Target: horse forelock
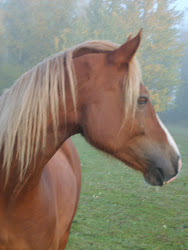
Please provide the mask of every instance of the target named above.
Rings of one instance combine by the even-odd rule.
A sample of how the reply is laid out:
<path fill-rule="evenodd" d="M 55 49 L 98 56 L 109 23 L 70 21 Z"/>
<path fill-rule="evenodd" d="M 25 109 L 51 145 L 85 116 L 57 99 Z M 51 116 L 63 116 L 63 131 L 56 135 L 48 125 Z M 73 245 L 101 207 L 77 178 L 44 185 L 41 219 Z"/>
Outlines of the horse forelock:
<path fill-rule="evenodd" d="M 69 81 L 73 102 L 75 113 L 77 100 L 76 93 L 76 79 L 73 61 L 73 58 L 89 53 L 96 53 L 112 51 L 120 46 L 120 45 L 105 41 L 89 41 L 76 46 L 47 59 L 40 63 L 35 67 L 24 74 L 16 81 L 12 87 L 4 92 L 0 98 L 0 153 L 3 149 L 3 161 L 2 166 L 5 171 L 6 181 L 8 180 L 11 164 L 13 158 L 15 146 L 16 146 L 16 156 L 19 165 L 20 181 L 24 178 L 25 174 L 29 167 L 31 160 L 35 158 L 42 141 L 42 148 L 45 148 L 46 145 L 48 113 L 50 109 L 53 122 L 53 128 L 55 137 L 57 140 L 57 134 L 56 134 L 59 123 L 59 117 L 58 112 L 60 97 L 63 103 L 65 116 L 66 116 L 66 103 L 65 80 L 65 70 L 68 73 Z M 136 109 L 136 104 L 139 91 L 139 85 L 141 77 L 140 70 L 137 60 L 133 58 L 133 59 L 128 66 L 128 71 L 124 78 L 125 101 L 125 114 L 130 110 L 134 113 Z"/>
<path fill-rule="evenodd" d="M 142 76 L 139 63 L 135 56 L 129 63 L 128 66 L 128 70 L 124 80 L 124 86 L 125 106 L 124 111 L 125 109 L 125 119 L 129 118 L 127 117 L 131 117 L 134 119 L 137 107 L 137 103 L 139 95 L 140 88 L 140 84 L 142 81 Z"/>

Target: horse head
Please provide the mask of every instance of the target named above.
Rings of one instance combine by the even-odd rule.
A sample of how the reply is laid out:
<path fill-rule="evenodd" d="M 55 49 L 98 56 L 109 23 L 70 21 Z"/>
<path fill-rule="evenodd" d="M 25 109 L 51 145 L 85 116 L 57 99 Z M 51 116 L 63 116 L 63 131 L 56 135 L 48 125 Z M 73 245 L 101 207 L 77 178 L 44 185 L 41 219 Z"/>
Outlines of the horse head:
<path fill-rule="evenodd" d="M 79 125 L 82 133 L 88 142 L 97 148 L 111 154 L 122 161 L 133 169 L 141 171 L 144 175 L 146 181 L 150 184 L 160 186 L 174 179 L 179 171 L 181 166 L 181 160 L 178 148 L 172 137 L 160 120 L 155 111 L 150 100 L 148 92 L 142 81 L 139 65 L 135 57 L 135 54 L 140 44 L 142 34 L 142 30 L 133 38 L 130 37 L 124 44 L 112 51 L 101 53 L 88 53 L 74 59 L 75 68 L 78 82 L 78 115 Z"/>

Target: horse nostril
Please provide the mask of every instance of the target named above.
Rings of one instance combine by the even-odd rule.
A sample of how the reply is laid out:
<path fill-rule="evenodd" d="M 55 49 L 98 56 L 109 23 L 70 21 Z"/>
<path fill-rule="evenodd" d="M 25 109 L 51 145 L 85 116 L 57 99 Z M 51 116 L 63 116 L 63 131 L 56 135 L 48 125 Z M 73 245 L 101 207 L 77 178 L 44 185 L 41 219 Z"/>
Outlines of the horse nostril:
<path fill-rule="evenodd" d="M 164 174 L 161 168 L 157 168 L 162 177 L 165 178 Z"/>

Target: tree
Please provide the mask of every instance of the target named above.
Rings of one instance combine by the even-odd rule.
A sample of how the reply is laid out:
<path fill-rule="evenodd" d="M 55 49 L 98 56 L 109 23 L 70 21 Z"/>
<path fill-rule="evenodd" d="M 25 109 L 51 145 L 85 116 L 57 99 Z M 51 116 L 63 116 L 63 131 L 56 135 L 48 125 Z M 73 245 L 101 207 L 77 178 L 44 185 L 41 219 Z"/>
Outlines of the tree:
<path fill-rule="evenodd" d="M 33 66 L 43 59 L 56 52 L 55 43 L 55 37 L 61 37 L 69 28 L 71 31 L 72 21 L 75 15 L 75 3 L 78 1 L 72 0 L 56 0 L 52 1 L 48 0 L 44 1 L 32 0 L 28 1 L 22 0 L 7 0 L 1 2 L 0 11 L 4 13 L 4 17 L 0 21 L 6 29 L 4 29 L 5 47 L 0 51 L 7 51 L 3 55 L 3 59 L 1 63 L 1 73 L 2 75 L 0 84 L 1 84 L 0 88 L 12 84 L 15 79 L 19 77 L 20 73 L 25 71 Z M 0 35 L 2 30 L 0 25 Z M 12 82 L 8 82 L 11 78 Z M 66 41 L 62 40 L 63 44 Z"/>
<path fill-rule="evenodd" d="M 179 24 L 183 15 L 169 5 L 174 1 L 169 1 L 159 0 L 155 1 L 151 0 L 147 1 L 142 1 L 141 12 L 143 11 L 142 18 L 145 32 L 143 33 L 147 44 L 143 44 L 142 49 L 141 59 L 144 75 L 144 81 L 150 90 L 151 96 L 153 98 L 155 105 L 157 111 L 163 111 L 167 109 L 167 107 L 173 104 L 177 92 L 181 83 L 181 77 L 180 72 L 182 52 L 183 48 L 182 44 L 179 39 L 179 31 L 177 28 L 177 24 Z"/>
<path fill-rule="evenodd" d="M 24 65 L 28 68 L 35 64 L 39 61 L 55 52 L 54 39 L 61 36 L 64 29 L 68 29 L 74 16 L 74 11 L 73 5 L 76 1 L 57 0 L 51 1 L 49 0 L 45 1 L 29 0 L 31 1 L 19 0 L 7 0 L 4 4 L 5 17 L 6 33 L 6 43 L 10 61 L 16 64 L 20 64 Z"/>
<path fill-rule="evenodd" d="M 184 54 L 183 59 L 182 67 L 181 70 L 181 74 L 183 82 L 176 100 L 176 105 L 175 109 L 168 112 L 167 111 L 166 118 L 171 121 L 180 123 L 180 122 L 185 124 L 188 125 L 188 97 L 187 99 L 188 93 L 188 49 L 188 29 L 182 31 L 182 41 L 184 42 L 185 46 L 183 54 Z"/>

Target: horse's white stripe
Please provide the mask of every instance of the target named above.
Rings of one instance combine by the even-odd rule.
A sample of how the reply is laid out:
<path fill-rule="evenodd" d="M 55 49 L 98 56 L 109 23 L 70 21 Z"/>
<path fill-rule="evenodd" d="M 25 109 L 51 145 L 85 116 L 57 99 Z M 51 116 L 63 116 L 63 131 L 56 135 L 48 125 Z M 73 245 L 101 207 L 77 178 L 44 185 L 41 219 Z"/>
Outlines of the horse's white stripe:
<path fill-rule="evenodd" d="M 164 131 L 165 132 L 169 143 L 178 155 L 180 156 L 180 153 L 178 148 L 173 138 L 165 126 L 160 119 L 158 115 L 156 115 L 157 119 L 158 119 L 159 123 L 161 126 L 161 127 Z"/>

